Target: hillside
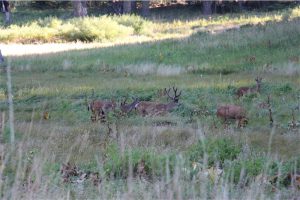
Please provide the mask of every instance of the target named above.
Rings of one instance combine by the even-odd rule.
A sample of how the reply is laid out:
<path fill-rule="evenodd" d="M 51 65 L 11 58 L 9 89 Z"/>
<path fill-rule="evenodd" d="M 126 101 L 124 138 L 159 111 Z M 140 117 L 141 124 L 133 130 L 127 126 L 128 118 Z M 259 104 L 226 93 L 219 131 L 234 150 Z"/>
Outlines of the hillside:
<path fill-rule="evenodd" d="M 1 69 L 0 89 L 1 111 L 4 117 L 2 152 L 0 163 L 2 169 L 0 186 L 2 198 L 100 198 L 106 199 L 125 198 L 152 198 L 159 199 L 174 198 L 253 199 L 270 198 L 291 199 L 299 196 L 300 136 L 300 62 L 300 23 L 297 8 L 293 10 L 284 10 L 279 13 L 251 13 L 248 18 L 243 14 L 232 17 L 216 16 L 210 21 L 203 19 L 195 19 L 163 23 L 158 20 L 147 20 L 133 16 L 124 16 L 106 19 L 116 23 L 140 20 L 152 29 L 151 36 L 140 34 L 137 38 L 144 36 L 149 38 L 145 41 L 126 43 L 124 37 L 120 43 L 111 39 L 112 46 L 101 47 L 102 42 L 94 48 L 89 49 L 16 56 L 7 52 L 6 60 Z M 126 99 L 129 104 L 136 98 L 141 101 L 170 104 L 164 90 L 175 86 L 182 92 L 175 108 L 163 114 L 144 115 L 133 109 L 129 114 L 122 113 L 119 105 Z M 232 120 L 226 125 L 216 114 L 218 106 L 231 103 L 245 108 L 248 124 L 244 127 L 237 127 L 236 121 Z M 16 143 L 16 149 L 10 151 L 7 97 L 7 65 L 11 66 L 12 90 L 14 108 Z M 107 113 L 105 122 L 91 122 L 91 112 L 86 109 L 92 100 L 116 101 L 116 110 Z M 255 91 L 238 98 L 236 92 L 243 86 L 255 88 L 257 76 L 263 78 L 259 93 Z M 22 36 L 17 36 L 9 42 L 21 42 L 18 38 L 25 38 L 25 42 L 31 41 Z M 239 26 L 229 30 L 221 29 L 233 24 Z M 22 33 L 26 26 L 14 27 L 18 32 Z M 2 42 L 5 34 L 1 29 L 0 39 Z M 97 18 L 87 18 L 88 24 Z M 39 42 L 54 42 L 38 38 Z M 50 24 L 58 18 L 47 19 Z M 14 31 L 12 26 L 5 31 Z M 286 17 L 286 12 L 292 14 Z M 36 31 L 45 34 L 43 30 Z M 271 125 L 270 114 L 273 120 Z"/>

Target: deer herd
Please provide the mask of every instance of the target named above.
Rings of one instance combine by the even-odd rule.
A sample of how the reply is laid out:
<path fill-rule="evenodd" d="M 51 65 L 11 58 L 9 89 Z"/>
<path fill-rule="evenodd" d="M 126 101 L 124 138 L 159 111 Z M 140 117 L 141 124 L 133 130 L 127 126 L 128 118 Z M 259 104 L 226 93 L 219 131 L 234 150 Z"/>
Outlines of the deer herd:
<path fill-rule="evenodd" d="M 166 88 L 162 91 L 163 95 L 168 97 L 169 103 L 163 103 L 151 101 L 141 101 L 137 98 L 133 99 L 132 103 L 127 104 L 127 99 L 120 103 L 119 109 L 123 113 L 127 114 L 132 111 L 136 111 L 139 115 L 143 116 L 159 116 L 167 114 L 180 105 L 179 100 L 180 95 L 181 96 L 182 92 L 175 87 L 167 89 Z M 246 110 L 242 107 L 237 105 L 231 104 L 226 104 L 224 105 L 220 105 L 217 107 L 216 116 L 222 119 L 225 125 L 228 120 L 235 120 L 238 124 L 238 128 L 246 125 L 248 121 L 246 114 Z M 94 122 L 98 120 L 105 121 L 107 114 L 117 108 L 117 103 L 113 100 L 108 101 L 96 100 L 92 100 L 88 105 L 88 110 L 92 113 L 91 117 L 91 121 Z M 250 94 L 259 93 L 261 85 L 262 78 L 258 77 L 254 80 L 256 81 L 256 86 L 252 87 L 239 87 L 236 93 L 237 99 L 245 95 Z"/>

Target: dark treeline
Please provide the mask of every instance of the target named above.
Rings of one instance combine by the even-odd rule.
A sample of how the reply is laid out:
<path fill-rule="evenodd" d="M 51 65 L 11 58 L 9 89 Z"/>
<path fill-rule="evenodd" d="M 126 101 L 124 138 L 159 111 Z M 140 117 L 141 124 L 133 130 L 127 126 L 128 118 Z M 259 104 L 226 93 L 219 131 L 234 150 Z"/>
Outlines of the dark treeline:
<path fill-rule="evenodd" d="M 173 6 L 193 6 L 199 9 L 199 14 L 210 15 L 215 13 L 220 14 L 253 10 L 263 10 L 263 11 L 283 8 L 283 7 L 295 5 L 299 3 L 298 1 L 247 1 L 243 0 L 229 1 L 224 1 L 220 0 L 216 1 L 197 1 L 171 0 L 167 0 L 139 1 L 120 1 L 116 0 L 110 1 L 92 1 L 85 0 L 81 1 L 41 1 L 19 2 L 15 2 L 16 5 L 29 7 L 35 9 L 52 9 L 65 8 L 74 9 L 74 15 L 80 17 L 88 15 L 88 9 L 103 9 L 109 14 L 129 14 L 131 13 L 140 14 L 143 16 L 148 16 L 151 8 L 155 8 Z"/>

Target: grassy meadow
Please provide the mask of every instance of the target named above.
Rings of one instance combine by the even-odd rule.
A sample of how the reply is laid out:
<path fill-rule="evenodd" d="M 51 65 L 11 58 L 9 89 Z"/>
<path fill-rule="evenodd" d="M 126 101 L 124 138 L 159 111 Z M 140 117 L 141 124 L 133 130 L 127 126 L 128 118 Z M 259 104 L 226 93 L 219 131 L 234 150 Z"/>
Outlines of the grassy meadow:
<path fill-rule="evenodd" d="M 44 23 L 47 19 L 51 25 L 40 26 L 33 19 L 17 25 L 1 29 L 0 42 L 54 42 L 58 36 L 58 42 L 81 40 L 77 38 L 70 40 L 57 35 L 59 29 L 73 30 L 78 23 L 90 28 L 94 21 L 94 30 L 98 31 L 98 20 L 108 21 L 103 29 L 112 31 L 118 34 L 110 38 L 96 34 L 84 41 L 103 41 L 117 38 L 124 41 L 135 34 L 148 37 L 148 41 L 134 44 L 125 44 L 102 48 L 40 55 L 9 56 L 1 68 L 0 90 L 1 110 L 4 124 L 1 132 L 0 179 L 0 194 L 2 199 L 48 199 L 93 198 L 114 199 L 118 198 L 155 199 L 290 199 L 298 197 L 300 184 L 295 174 L 300 174 L 300 126 L 300 33 L 299 8 L 277 12 L 241 14 L 233 16 L 215 16 L 210 19 L 180 17 L 174 21 L 169 21 L 154 15 L 146 20 L 136 16 L 112 16 L 62 20 L 59 16 L 38 19 Z M 167 97 L 161 94 L 161 90 L 173 86 L 181 90 L 180 106 L 166 115 L 142 117 L 134 111 L 127 116 L 121 115 L 118 109 L 108 114 L 106 123 L 91 123 L 87 103 L 94 99 L 108 100 L 113 99 L 119 104 L 126 98 L 138 98 L 146 101 L 167 102 Z M 249 122 L 245 128 L 237 128 L 234 122 L 226 128 L 216 116 L 218 104 L 238 104 L 246 109 Z M 14 149 L 10 148 L 7 97 L 6 65 L 11 65 L 12 90 L 14 109 L 16 142 Z M 238 88 L 244 86 L 254 86 L 256 76 L 263 77 L 260 94 L 251 94 L 238 99 L 235 94 Z M 70 162 L 81 173 L 62 178 L 61 165 Z M 266 102 L 269 95 L 274 123 L 270 126 L 268 109 L 260 107 Z M 213 28 L 232 25 L 240 26 L 231 30 L 219 32 Z M 92 178 L 88 173 L 98 173 L 102 183 L 96 184 Z M 119 35 L 119 27 L 127 31 L 125 35 Z M 31 35 L 33 29 L 42 36 Z M 135 27 L 136 22 L 146 27 Z M 293 121 L 296 125 L 291 127 Z"/>

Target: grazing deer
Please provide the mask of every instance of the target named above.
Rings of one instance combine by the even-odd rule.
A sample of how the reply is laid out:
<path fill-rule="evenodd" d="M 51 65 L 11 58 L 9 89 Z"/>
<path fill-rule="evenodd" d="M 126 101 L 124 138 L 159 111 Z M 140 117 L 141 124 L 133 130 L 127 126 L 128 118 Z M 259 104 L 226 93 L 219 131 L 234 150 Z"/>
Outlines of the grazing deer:
<path fill-rule="evenodd" d="M 91 118 L 92 122 L 94 122 L 98 120 L 105 121 L 105 117 L 107 113 L 115 109 L 116 107 L 116 102 L 113 100 L 109 101 L 93 100 L 88 106 L 88 111 L 91 111 L 92 113 Z"/>
<path fill-rule="evenodd" d="M 233 105 L 222 105 L 217 108 L 217 117 L 224 119 L 224 123 L 226 123 L 228 119 L 233 119 L 238 121 L 238 127 L 245 126 L 245 125 L 247 122 L 248 121 L 246 117 L 246 113 L 245 108 L 244 110 L 241 106 Z"/>
<path fill-rule="evenodd" d="M 238 89 L 236 95 L 237 93 L 238 98 L 247 94 L 258 93 L 260 92 L 260 90 L 262 79 L 261 77 L 257 77 L 255 80 L 256 82 L 256 86 L 254 87 L 241 87 Z"/>
<path fill-rule="evenodd" d="M 130 113 L 133 109 L 135 109 L 137 105 L 139 102 L 139 101 L 136 97 L 134 100 L 131 104 L 126 104 L 127 98 L 122 102 L 121 102 L 120 106 L 120 110 L 124 113 L 126 114 Z"/>
<path fill-rule="evenodd" d="M 136 110 L 139 111 L 137 112 L 143 116 L 150 115 L 163 115 L 167 112 L 169 112 L 173 109 L 179 105 L 179 98 L 181 95 L 181 90 L 178 94 L 178 89 L 174 87 L 173 88 L 174 96 L 171 96 L 170 94 L 171 88 L 167 89 L 165 89 L 166 91 L 167 96 L 173 101 L 170 102 L 165 104 L 163 103 L 151 102 L 147 101 L 143 101 L 139 102 L 136 106 Z"/>

